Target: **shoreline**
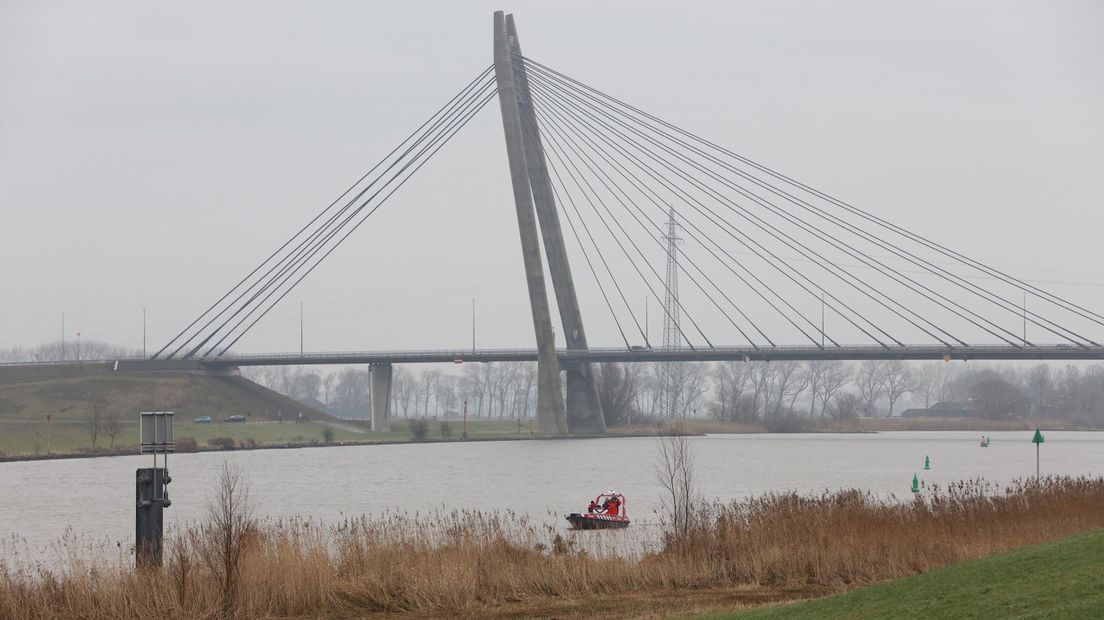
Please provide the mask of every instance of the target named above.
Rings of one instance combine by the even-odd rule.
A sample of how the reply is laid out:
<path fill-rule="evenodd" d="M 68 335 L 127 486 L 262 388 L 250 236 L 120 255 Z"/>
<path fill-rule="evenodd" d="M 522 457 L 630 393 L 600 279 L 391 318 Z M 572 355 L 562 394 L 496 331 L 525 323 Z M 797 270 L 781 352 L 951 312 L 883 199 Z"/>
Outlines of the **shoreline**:
<path fill-rule="evenodd" d="M 754 435 L 759 434 L 782 435 L 805 434 L 877 434 L 887 432 L 973 432 L 1028 431 L 1038 427 L 1049 431 L 1104 432 L 1101 428 L 1081 427 L 1062 420 L 1029 420 L 969 420 L 961 419 L 947 420 L 927 418 L 860 418 L 851 420 L 812 420 L 810 427 L 794 432 L 770 432 L 760 425 L 743 423 L 722 423 L 705 420 L 688 422 L 686 430 L 689 435 Z M 604 435 L 577 435 L 565 437 L 545 437 L 531 435 L 444 439 L 430 439 L 418 442 L 407 440 L 385 439 L 374 441 L 337 441 L 329 443 L 284 443 L 249 445 L 226 448 L 200 446 L 198 450 L 175 454 L 249 451 L 372 446 L 544 440 L 559 441 L 598 439 L 656 437 L 660 430 L 654 426 L 632 425 L 621 431 L 614 431 Z M 132 448 L 94 453 L 84 452 L 64 452 L 44 454 L 0 455 L 0 463 L 56 460 L 87 459 L 139 455 Z"/>

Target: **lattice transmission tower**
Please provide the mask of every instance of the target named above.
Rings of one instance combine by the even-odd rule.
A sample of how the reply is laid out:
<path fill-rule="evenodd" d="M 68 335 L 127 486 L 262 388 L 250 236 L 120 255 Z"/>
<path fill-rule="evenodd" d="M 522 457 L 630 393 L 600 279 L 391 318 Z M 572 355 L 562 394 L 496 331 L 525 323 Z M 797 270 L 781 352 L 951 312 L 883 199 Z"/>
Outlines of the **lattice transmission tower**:
<path fill-rule="evenodd" d="M 675 218 L 675 210 L 671 207 L 667 224 L 667 233 L 665 237 L 667 244 L 666 290 L 664 304 L 663 349 L 673 349 L 681 347 L 682 343 L 680 324 L 680 307 L 678 297 L 678 243 L 680 239 L 677 235 L 678 224 Z M 666 418 L 672 418 L 678 415 L 681 383 L 679 375 L 681 368 L 677 362 L 662 362 L 660 387 L 662 407 L 661 415 Z"/>

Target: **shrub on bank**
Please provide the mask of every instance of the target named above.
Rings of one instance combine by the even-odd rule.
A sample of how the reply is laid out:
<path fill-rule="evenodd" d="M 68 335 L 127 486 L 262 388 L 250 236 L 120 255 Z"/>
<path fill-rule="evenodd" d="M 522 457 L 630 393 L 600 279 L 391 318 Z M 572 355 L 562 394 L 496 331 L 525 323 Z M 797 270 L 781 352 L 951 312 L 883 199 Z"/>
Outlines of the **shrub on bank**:
<path fill-rule="evenodd" d="M 417 418 L 408 420 L 408 427 L 411 433 L 412 442 L 425 442 L 428 436 L 429 428 L 428 422 L 424 419 Z"/>
<path fill-rule="evenodd" d="M 233 450 L 236 446 L 236 441 L 230 437 L 214 437 L 207 440 L 208 445 L 225 450 Z"/>
<path fill-rule="evenodd" d="M 198 451 L 198 442 L 192 437 L 180 437 L 175 439 L 175 451 L 179 453 L 194 453 Z"/>

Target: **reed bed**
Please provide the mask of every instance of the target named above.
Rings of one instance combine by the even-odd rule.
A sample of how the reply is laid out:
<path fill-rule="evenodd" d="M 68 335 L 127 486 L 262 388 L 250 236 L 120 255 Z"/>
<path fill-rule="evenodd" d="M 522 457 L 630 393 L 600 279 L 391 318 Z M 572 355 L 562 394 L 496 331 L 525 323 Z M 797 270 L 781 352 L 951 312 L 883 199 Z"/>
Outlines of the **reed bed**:
<path fill-rule="evenodd" d="M 50 618 L 223 618 L 344 617 L 368 614 L 479 615 L 539 606 L 558 600 L 592 601 L 644 591 L 678 594 L 719 588 L 787 592 L 833 591 L 922 572 L 945 565 L 1104 526 L 1104 478 L 1060 477 L 1016 482 L 1002 489 L 978 480 L 927 490 L 911 500 L 881 499 L 857 489 L 810 495 L 776 493 L 733 503 L 700 505 L 682 533 L 665 532 L 661 544 L 628 554 L 579 544 L 581 537 L 617 535 L 613 532 L 568 533 L 531 523 L 525 516 L 511 513 L 454 512 L 445 514 L 362 517 L 328 525 L 297 519 L 251 521 L 239 534 L 242 553 L 230 591 L 215 559 L 218 534 L 206 523 L 177 532 L 167 541 L 163 568 L 136 570 L 127 563 L 86 563 L 73 556 L 62 567 L 0 567 L 0 617 L 15 620 Z"/>

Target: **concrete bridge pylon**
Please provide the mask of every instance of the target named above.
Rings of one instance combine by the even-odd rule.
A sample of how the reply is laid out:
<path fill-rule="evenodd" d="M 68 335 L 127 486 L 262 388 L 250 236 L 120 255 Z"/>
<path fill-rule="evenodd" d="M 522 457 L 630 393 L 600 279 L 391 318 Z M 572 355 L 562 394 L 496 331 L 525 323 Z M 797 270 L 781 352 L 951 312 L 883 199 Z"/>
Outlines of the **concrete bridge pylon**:
<path fill-rule="evenodd" d="M 588 349 L 586 334 L 576 293 L 543 146 L 524 65 L 521 61 L 522 54 L 513 15 L 506 15 L 506 28 L 517 92 L 517 102 L 522 126 L 525 160 L 534 203 L 567 348 L 571 350 L 584 351 Z M 572 363 L 560 363 L 566 378 L 566 412 L 569 432 L 593 434 L 607 431 L 590 364 L 583 362 Z"/>
<path fill-rule="evenodd" d="M 523 259 L 534 325 L 538 355 L 537 398 L 537 416 L 538 430 L 542 435 L 553 436 L 567 435 L 568 429 L 564 401 L 545 282 L 533 197 L 526 159 L 521 115 L 518 104 L 518 92 L 504 13 L 500 11 L 494 13 L 494 65 L 513 192 L 519 229 Z"/>

